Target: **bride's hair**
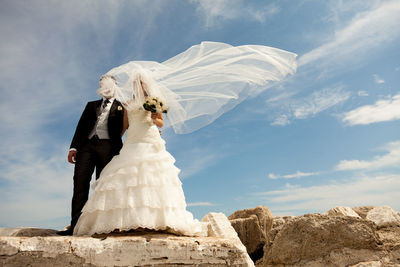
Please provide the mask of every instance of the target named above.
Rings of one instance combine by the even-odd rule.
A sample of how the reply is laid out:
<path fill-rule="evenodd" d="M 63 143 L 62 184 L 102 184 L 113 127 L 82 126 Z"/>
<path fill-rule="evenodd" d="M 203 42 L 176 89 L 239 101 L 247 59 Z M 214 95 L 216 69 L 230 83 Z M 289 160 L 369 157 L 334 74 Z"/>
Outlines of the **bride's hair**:
<path fill-rule="evenodd" d="M 126 91 L 124 92 L 129 92 L 128 98 L 126 94 L 125 95 L 126 101 L 122 102 L 127 110 L 141 108 L 145 101 L 146 97 L 151 96 L 162 98 L 162 93 L 159 85 L 154 79 L 151 72 L 145 69 L 138 69 L 133 71 L 129 76 L 129 79 L 122 85 L 121 92 Z"/>
<path fill-rule="evenodd" d="M 132 84 L 134 89 L 134 93 L 137 92 L 143 93 L 149 95 L 151 95 L 151 91 L 158 85 L 156 81 L 154 80 L 150 71 L 144 69 L 140 69 L 133 72 L 133 79 Z M 142 90 L 140 92 L 139 88 L 140 89 Z"/>

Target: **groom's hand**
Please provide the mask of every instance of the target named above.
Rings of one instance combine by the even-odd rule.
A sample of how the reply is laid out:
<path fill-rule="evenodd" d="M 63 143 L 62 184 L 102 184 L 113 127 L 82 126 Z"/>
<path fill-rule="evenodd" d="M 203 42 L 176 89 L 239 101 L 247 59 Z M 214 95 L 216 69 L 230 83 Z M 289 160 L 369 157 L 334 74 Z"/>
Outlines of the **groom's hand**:
<path fill-rule="evenodd" d="M 76 154 L 77 152 L 73 150 L 71 150 L 70 152 L 69 150 L 68 157 L 68 162 L 72 163 L 70 164 L 75 164 L 76 160 Z"/>

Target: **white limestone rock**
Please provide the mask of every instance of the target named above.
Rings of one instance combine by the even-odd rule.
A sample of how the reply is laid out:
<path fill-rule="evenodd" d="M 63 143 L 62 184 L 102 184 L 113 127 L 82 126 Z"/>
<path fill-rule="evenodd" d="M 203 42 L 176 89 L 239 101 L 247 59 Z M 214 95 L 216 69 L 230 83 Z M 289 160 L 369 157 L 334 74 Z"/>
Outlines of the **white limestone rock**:
<path fill-rule="evenodd" d="M 353 267 L 380 267 L 382 266 L 382 262 L 378 261 L 370 261 L 368 262 L 361 262 L 357 264 L 350 266 Z"/>
<path fill-rule="evenodd" d="M 268 242 L 268 234 L 272 228 L 273 222 L 273 217 L 270 211 L 267 207 L 263 206 L 258 206 L 254 208 L 240 210 L 236 211 L 228 217 L 233 227 L 238 234 L 239 238 L 246 247 L 247 251 L 252 259 L 256 261 L 262 257 L 263 253 L 263 249 L 264 245 Z"/>
<path fill-rule="evenodd" d="M 357 206 L 352 208 L 361 218 L 365 219 L 367 214 L 371 209 L 375 208 L 375 206 Z"/>
<path fill-rule="evenodd" d="M 0 266 L 166 266 L 254 266 L 240 241 L 226 216 L 221 213 L 209 213 L 202 220 L 209 222 L 209 232 L 212 236 L 204 237 L 197 237 L 177 236 L 165 233 L 152 232 L 148 233 L 131 233 L 99 236 L 99 238 L 67 236 L 27 237 L 5 236 L 0 237 Z"/>
<path fill-rule="evenodd" d="M 370 210 L 367 214 L 366 219 L 374 222 L 378 227 L 399 226 L 400 226 L 400 217 L 391 207 L 387 206 L 383 206 L 381 207 L 377 207 Z"/>
<path fill-rule="evenodd" d="M 327 213 L 330 216 L 348 216 L 361 218 L 352 208 L 343 206 L 338 206 L 329 210 Z"/>
<path fill-rule="evenodd" d="M 222 213 L 209 213 L 203 217 L 202 222 L 209 222 L 209 228 L 208 235 L 213 237 L 217 237 L 226 238 L 232 240 L 235 245 L 238 249 L 242 251 L 247 266 L 254 266 L 254 264 L 247 252 L 246 248 L 240 240 L 237 233 L 226 216 Z"/>
<path fill-rule="evenodd" d="M 285 223 L 268 248 L 266 248 L 263 262 L 266 266 L 273 265 L 288 265 L 301 266 L 299 262 L 308 262 L 315 261 L 328 256 L 334 251 L 347 249 L 368 251 L 367 255 L 371 254 L 371 251 L 379 250 L 379 245 L 380 241 L 378 237 L 373 223 L 363 219 L 349 216 L 332 216 L 317 214 L 308 214 L 291 219 Z M 346 266 L 340 264 L 336 266 Z"/>

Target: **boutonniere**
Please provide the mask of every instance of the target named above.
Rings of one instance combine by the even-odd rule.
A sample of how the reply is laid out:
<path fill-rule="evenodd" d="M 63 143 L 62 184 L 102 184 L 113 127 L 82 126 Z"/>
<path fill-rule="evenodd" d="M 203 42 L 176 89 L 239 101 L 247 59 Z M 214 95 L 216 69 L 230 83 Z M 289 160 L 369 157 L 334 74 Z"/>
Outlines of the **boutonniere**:
<path fill-rule="evenodd" d="M 122 111 L 123 108 L 120 106 L 118 106 L 118 110 L 121 111 Z"/>

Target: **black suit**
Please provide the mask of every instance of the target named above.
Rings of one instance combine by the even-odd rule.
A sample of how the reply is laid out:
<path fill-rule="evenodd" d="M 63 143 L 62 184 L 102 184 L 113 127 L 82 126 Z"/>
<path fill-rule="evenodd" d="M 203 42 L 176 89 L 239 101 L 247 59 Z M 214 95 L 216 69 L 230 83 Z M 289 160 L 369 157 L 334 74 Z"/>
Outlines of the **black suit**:
<path fill-rule="evenodd" d="M 73 229 L 79 218 L 82 209 L 88 198 L 91 176 L 96 168 L 96 179 L 98 179 L 102 170 L 114 156 L 118 154 L 122 146 L 121 136 L 123 125 L 123 115 L 124 111 L 122 105 L 115 99 L 112 105 L 108 117 L 108 131 L 110 139 L 88 139 L 91 132 L 95 126 L 96 122 L 101 111 L 102 99 L 97 101 L 88 102 L 83 112 L 79 121 L 70 147 L 77 149 L 76 161 L 74 171 L 74 184 L 71 215 L 71 229 Z"/>

